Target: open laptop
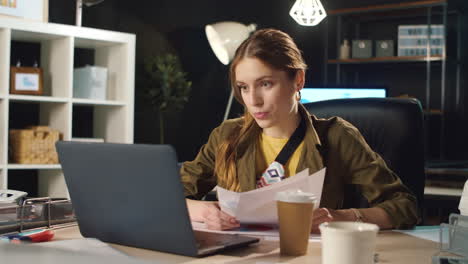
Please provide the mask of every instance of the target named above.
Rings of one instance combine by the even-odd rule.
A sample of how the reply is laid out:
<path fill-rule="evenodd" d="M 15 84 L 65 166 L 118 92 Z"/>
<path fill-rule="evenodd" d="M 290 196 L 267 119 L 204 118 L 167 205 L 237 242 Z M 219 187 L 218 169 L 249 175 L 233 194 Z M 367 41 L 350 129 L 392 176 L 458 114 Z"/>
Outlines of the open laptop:
<path fill-rule="evenodd" d="M 85 237 L 94 237 L 106 242 L 190 256 L 201 256 L 213 254 L 223 249 L 232 248 L 243 246 L 259 241 L 259 239 L 237 235 L 193 231 L 186 204 L 182 185 L 180 178 L 175 150 L 170 145 L 150 145 L 99 143 L 67 142 L 62 141 L 56 144 L 59 158 L 73 205 L 81 233 Z"/>

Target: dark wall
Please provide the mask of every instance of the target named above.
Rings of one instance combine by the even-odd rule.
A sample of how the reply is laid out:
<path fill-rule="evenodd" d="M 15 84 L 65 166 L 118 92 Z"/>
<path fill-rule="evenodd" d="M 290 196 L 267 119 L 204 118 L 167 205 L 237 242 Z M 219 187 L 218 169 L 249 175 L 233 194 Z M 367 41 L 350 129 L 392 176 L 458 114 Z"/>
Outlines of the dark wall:
<path fill-rule="evenodd" d="M 134 33 L 137 37 L 136 64 L 135 143 L 158 143 L 159 133 L 157 114 L 153 111 L 144 95 L 144 88 L 139 82 L 142 61 L 146 57 L 156 53 L 171 51 L 177 53 L 180 57 L 184 68 L 193 84 L 190 100 L 182 112 L 171 114 L 166 124 L 166 141 L 176 147 L 180 161 L 193 159 L 201 145 L 205 143 L 211 130 L 221 122 L 229 94 L 228 67 L 221 64 L 213 54 L 205 37 L 204 25 L 215 22 L 231 20 L 247 24 L 256 23 L 259 28 L 272 27 L 280 29 L 290 34 L 304 53 L 308 68 L 306 86 L 319 86 L 323 84 L 324 37 L 325 22 L 316 27 L 304 27 L 297 24 L 288 14 L 294 0 L 248 0 L 224 1 L 214 0 L 192 1 L 169 0 L 147 1 L 135 1 L 131 4 L 123 0 L 108 0 L 94 7 L 85 8 L 83 12 L 83 26 Z M 57 23 L 74 24 L 74 1 L 49 0 L 49 21 Z M 326 9 L 332 9 L 401 2 L 384 0 L 357 0 L 353 1 L 337 0 L 323 0 Z M 419 92 L 408 90 L 407 77 L 393 80 L 395 89 L 389 95 L 397 95 L 403 93 L 414 94 L 419 97 Z M 377 75 L 367 76 L 363 74 L 360 79 L 374 84 L 385 83 L 386 71 L 392 72 L 393 69 L 382 68 Z M 241 107 L 236 105 L 231 116 L 237 116 L 241 111 Z"/>
<path fill-rule="evenodd" d="M 222 121 L 229 94 L 228 67 L 220 63 L 212 52 L 206 39 L 204 29 L 206 24 L 230 20 L 247 24 L 256 23 L 258 28 L 273 27 L 286 31 L 297 41 L 298 45 L 303 51 L 310 68 L 308 72 L 308 85 L 319 85 L 321 81 L 322 53 L 321 27 L 310 28 L 299 26 L 289 17 L 288 11 L 294 2 L 281 0 L 271 1 L 264 0 L 248 1 L 243 0 L 235 1 L 175 1 L 171 0 L 153 1 L 141 1 L 137 4 L 128 5 L 128 1 L 108 0 L 99 5 L 83 9 L 83 26 L 135 33 L 137 37 L 136 64 L 135 143 L 158 143 L 159 133 L 157 114 L 153 110 L 144 96 L 144 88 L 139 85 L 142 59 L 155 53 L 169 51 L 176 52 L 180 57 L 184 69 L 193 83 L 190 100 L 182 112 L 169 115 L 166 125 L 166 141 L 176 147 L 180 160 L 193 159 L 201 145 L 206 142 L 211 130 Z M 49 22 L 74 24 L 74 1 L 50 0 Z M 242 111 L 240 105 L 234 105 L 231 116 L 239 115 Z"/>

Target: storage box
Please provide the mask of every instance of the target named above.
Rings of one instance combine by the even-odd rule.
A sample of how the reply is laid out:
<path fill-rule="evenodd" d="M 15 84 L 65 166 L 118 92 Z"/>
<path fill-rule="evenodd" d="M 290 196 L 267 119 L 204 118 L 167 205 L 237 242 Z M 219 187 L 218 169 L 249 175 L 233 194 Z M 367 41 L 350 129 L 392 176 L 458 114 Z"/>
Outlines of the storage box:
<path fill-rule="evenodd" d="M 353 40 L 352 43 L 352 58 L 368 58 L 372 57 L 372 41 L 370 40 Z"/>
<path fill-rule="evenodd" d="M 390 57 L 394 56 L 394 44 L 393 40 L 377 40 L 376 43 L 376 57 Z"/>
<path fill-rule="evenodd" d="M 95 66 L 86 66 L 82 68 L 78 68 L 74 69 L 73 90 L 73 97 L 77 98 L 81 98 L 101 100 L 106 100 L 107 80 L 107 68 Z"/>
<path fill-rule="evenodd" d="M 46 126 L 34 126 L 27 129 L 15 129 L 9 131 L 10 163 L 29 164 L 58 164 L 58 156 L 55 148 L 55 144 L 60 138 L 60 132 L 52 129 Z"/>
<path fill-rule="evenodd" d="M 426 56 L 428 51 L 428 35 L 430 32 L 430 56 L 439 56 L 443 55 L 445 47 L 444 38 L 445 30 L 443 25 L 431 25 L 429 28 L 428 25 L 400 25 L 398 28 L 398 56 Z"/>

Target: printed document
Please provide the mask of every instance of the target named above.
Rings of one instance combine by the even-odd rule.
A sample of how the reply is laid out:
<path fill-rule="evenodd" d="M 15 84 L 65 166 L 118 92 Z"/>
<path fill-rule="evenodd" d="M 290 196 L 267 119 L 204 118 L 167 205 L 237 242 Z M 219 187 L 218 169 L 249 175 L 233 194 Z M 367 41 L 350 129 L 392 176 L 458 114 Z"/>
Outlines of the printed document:
<path fill-rule="evenodd" d="M 313 193 L 317 198 L 317 208 L 320 203 L 326 169 L 325 168 L 309 176 L 308 168 L 293 176 L 271 185 L 250 191 L 240 193 L 227 190 L 218 186 L 217 189 L 219 204 L 222 210 L 235 217 L 243 224 L 278 224 L 277 210 L 275 197 L 277 192 L 293 189 L 298 189 L 304 192 Z"/>

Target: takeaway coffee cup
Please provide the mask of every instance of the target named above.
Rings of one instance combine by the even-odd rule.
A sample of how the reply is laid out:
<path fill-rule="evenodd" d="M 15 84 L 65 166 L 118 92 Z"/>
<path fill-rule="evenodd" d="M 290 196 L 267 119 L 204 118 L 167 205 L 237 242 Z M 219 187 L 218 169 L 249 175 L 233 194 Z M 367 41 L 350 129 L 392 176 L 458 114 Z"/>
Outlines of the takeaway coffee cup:
<path fill-rule="evenodd" d="M 321 233 L 322 253 L 322 264 L 341 264 L 345 263 L 350 264 L 374 264 L 374 257 L 377 234 L 379 230 L 378 226 L 374 224 L 355 222 L 328 222 L 320 225 L 319 228 Z"/>
<path fill-rule="evenodd" d="M 316 201 L 316 197 L 312 194 L 303 192 L 299 190 L 292 190 L 288 191 L 279 192 L 276 194 L 278 218 L 279 222 L 280 240 L 280 251 L 282 255 L 291 255 L 296 256 L 301 255 L 305 255 L 307 251 L 309 236 L 311 231 L 313 210 L 315 209 Z"/>

